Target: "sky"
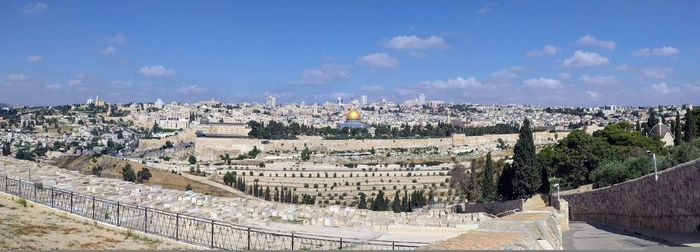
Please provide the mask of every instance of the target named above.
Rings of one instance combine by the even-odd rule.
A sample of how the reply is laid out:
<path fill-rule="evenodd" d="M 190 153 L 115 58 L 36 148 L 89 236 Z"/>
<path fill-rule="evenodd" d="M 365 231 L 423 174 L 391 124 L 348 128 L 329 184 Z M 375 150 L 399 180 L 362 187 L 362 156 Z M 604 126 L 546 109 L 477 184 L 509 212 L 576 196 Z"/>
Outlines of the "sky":
<path fill-rule="evenodd" d="M 446 1 L 223 1 L 136 1 L 126 0 L 81 1 L 0 1 L 0 103 L 39 105 L 83 103 L 89 98 L 97 96 L 110 102 L 152 102 L 159 98 L 164 101 L 193 102 L 213 99 L 225 102 L 263 102 L 268 95 L 277 97 L 278 102 L 335 102 L 338 96 L 347 101 L 367 94 L 370 101 L 389 100 L 399 102 L 425 95 L 426 99 L 458 103 L 493 104 L 531 104 L 552 106 L 699 104 L 700 98 L 700 1 Z"/>

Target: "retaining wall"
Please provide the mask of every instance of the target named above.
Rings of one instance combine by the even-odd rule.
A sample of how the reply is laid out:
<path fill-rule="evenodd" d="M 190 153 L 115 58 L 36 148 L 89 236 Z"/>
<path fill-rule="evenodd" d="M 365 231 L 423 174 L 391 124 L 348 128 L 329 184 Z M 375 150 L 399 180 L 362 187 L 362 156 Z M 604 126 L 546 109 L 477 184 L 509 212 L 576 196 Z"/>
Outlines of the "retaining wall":
<path fill-rule="evenodd" d="M 585 192 L 562 192 L 561 197 L 568 202 L 571 220 L 602 222 L 635 229 L 647 229 L 682 232 L 700 232 L 700 159 L 664 170 L 658 173 L 658 181 L 653 173 L 639 178 L 614 185 Z"/>

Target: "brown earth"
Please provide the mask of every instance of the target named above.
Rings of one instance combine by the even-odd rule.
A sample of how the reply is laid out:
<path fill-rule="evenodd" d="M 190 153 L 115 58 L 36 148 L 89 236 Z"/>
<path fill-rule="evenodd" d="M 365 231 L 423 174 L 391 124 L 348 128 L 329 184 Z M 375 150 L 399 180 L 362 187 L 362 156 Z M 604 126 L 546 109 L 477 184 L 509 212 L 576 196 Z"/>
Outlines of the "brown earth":
<path fill-rule="evenodd" d="M 123 250 L 166 249 L 170 250 L 179 249 L 195 249 L 195 247 L 174 241 L 145 235 L 127 230 L 123 230 L 103 224 L 81 218 L 29 202 L 24 206 L 18 198 L 0 192 L 0 249 L 5 250 L 93 250 L 116 249 Z"/>
<path fill-rule="evenodd" d="M 457 237 L 452 238 L 426 246 L 419 248 L 421 250 L 494 250 L 517 249 L 527 248 L 527 236 L 525 233 L 517 232 L 499 232 L 485 231 L 471 230 L 465 232 Z"/>
<path fill-rule="evenodd" d="M 144 167 L 147 167 L 152 175 L 150 179 L 143 184 L 148 185 L 157 185 L 169 189 L 184 191 L 188 184 L 192 187 L 193 191 L 201 194 L 225 197 L 237 197 L 236 194 L 230 192 L 203 182 L 188 178 L 184 176 L 160 169 L 149 167 L 140 163 L 123 160 L 114 157 L 104 156 L 94 157 L 86 155 L 82 156 L 64 156 L 57 159 L 53 164 L 64 169 L 79 171 L 85 174 L 93 174 L 92 170 L 94 166 L 102 167 L 99 177 L 122 179 L 122 169 L 126 164 L 130 164 L 135 173 L 139 171 Z"/>

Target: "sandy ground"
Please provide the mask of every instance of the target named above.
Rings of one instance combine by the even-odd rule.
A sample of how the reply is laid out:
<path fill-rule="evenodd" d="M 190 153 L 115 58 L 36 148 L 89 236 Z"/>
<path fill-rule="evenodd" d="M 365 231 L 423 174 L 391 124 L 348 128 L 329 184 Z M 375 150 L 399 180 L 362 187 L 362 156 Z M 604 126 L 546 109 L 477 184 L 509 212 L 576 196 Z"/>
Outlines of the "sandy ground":
<path fill-rule="evenodd" d="M 156 238 L 135 232 L 122 230 L 77 217 L 63 212 L 52 210 L 40 205 L 28 201 L 26 207 L 19 203 L 17 197 L 13 197 L 3 193 L 0 197 L 0 248 L 4 250 L 43 250 L 56 249 L 65 250 L 69 249 L 74 250 L 82 249 L 97 250 L 113 249 L 126 250 L 157 249 L 197 249 L 192 246 L 165 239 Z"/>
<path fill-rule="evenodd" d="M 436 243 L 419 248 L 421 250 L 461 250 L 465 249 L 476 250 L 512 249 L 514 244 L 524 243 L 526 238 L 526 234 L 518 232 L 495 232 L 471 230 L 464 233 L 457 237 L 449 239 L 445 241 Z"/>

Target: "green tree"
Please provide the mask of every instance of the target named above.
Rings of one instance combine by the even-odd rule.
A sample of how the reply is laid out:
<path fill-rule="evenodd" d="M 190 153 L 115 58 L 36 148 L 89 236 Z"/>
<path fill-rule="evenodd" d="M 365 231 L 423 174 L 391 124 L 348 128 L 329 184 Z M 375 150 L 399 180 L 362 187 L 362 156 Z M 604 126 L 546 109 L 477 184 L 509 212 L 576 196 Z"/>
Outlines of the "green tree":
<path fill-rule="evenodd" d="M 513 170 L 510 164 L 506 163 L 503 168 L 501 174 L 499 175 L 497 187 L 498 193 L 502 200 L 509 200 L 514 199 L 513 184 L 512 185 L 513 179 Z"/>
<path fill-rule="evenodd" d="M 695 117 L 691 114 L 695 110 L 687 109 L 684 117 L 685 121 L 684 128 L 684 136 L 683 140 L 686 142 L 691 142 L 696 136 L 696 126 Z"/>
<path fill-rule="evenodd" d="M 519 138 L 514 148 L 513 168 L 514 172 L 513 183 L 513 190 L 516 197 L 522 199 L 531 197 L 541 185 L 539 165 L 537 164 L 533 134 L 530 128 L 530 121 L 526 118 L 523 122 L 523 124 L 520 129 Z"/>
<path fill-rule="evenodd" d="M 302 150 L 301 155 L 301 160 L 303 161 L 307 161 L 309 160 L 311 155 L 311 151 L 309 151 L 308 147 L 306 147 Z"/>
<path fill-rule="evenodd" d="M 197 162 L 197 160 L 195 156 L 194 155 L 190 155 L 188 159 L 188 162 L 191 164 L 196 164 Z"/>
<path fill-rule="evenodd" d="M 496 188 L 494 184 L 494 170 L 491 152 L 488 152 L 486 158 L 484 169 L 484 179 L 482 189 L 482 200 L 486 202 L 490 202 L 497 199 L 497 193 Z"/>
<path fill-rule="evenodd" d="M 130 164 L 126 164 L 122 169 L 122 177 L 124 181 L 136 182 L 136 175 Z"/>
<path fill-rule="evenodd" d="M 475 202 L 480 198 L 481 190 L 480 190 L 477 177 L 478 177 L 477 171 L 477 167 L 481 167 L 483 163 L 483 158 L 478 158 L 480 159 L 474 160 L 472 161 L 470 165 L 469 181 L 467 195 L 469 201 L 471 202 Z"/>
<path fill-rule="evenodd" d="M 401 203 L 399 191 L 396 191 L 392 203 L 392 209 L 395 213 L 399 213 L 402 212 Z"/>
<path fill-rule="evenodd" d="M 681 124 L 680 114 L 679 111 L 676 111 L 676 117 L 673 129 L 674 135 L 674 145 L 676 146 L 681 145 L 682 141 Z"/>
<path fill-rule="evenodd" d="M 137 180 L 140 184 L 141 183 L 145 181 L 148 181 L 151 177 L 152 176 L 148 168 L 144 167 L 137 173 Z"/>
<path fill-rule="evenodd" d="M 367 204 L 366 197 L 365 193 L 361 192 L 360 191 L 359 196 L 358 209 L 367 209 Z"/>

